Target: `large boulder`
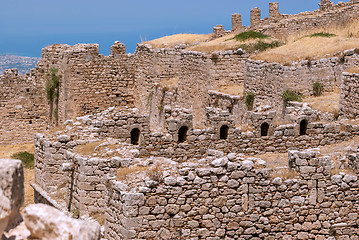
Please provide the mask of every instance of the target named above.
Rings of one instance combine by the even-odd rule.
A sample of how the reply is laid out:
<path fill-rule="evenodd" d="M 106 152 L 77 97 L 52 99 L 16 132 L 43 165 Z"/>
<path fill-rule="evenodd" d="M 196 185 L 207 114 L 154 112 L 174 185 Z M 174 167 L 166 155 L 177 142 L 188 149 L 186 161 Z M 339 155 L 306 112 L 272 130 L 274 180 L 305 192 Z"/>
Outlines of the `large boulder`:
<path fill-rule="evenodd" d="M 6 230 L 10 229 L 16 226 L 22 220 L 20 214 L 19 210 L 22 205 L 24 201 L 24 176 L 22 164 L 21 160 L 7 159 L 0 159 L 0 217 L 0 234 L 2 234 L 2 229 L 6 222 L 7 222 Z"/>
<path fill-rule="evenodd" d="M 100 239 L 100 225 L 96 222 L 92 222 L 80 220 L 75 219 L 68 216 L 64 213 L 50 206 L 42 204 L 32 204 L 23 209 L 23 216 L 25 224 L 27 228 L 30 231 L 32 239 L 33 238 L 45 240 L 60 240 L 64 239 L 81 240 L 96 240 Z"/>

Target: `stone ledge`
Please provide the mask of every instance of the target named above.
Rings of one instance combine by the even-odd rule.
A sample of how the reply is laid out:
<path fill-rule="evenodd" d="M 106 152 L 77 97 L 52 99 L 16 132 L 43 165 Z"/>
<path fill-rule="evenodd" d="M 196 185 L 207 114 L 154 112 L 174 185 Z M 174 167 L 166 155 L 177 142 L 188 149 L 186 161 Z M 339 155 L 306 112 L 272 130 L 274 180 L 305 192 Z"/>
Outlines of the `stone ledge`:
<path fill-rule="evenodd" d="M 35 183 L 31 183 L 30 185 L 34 190 L 35 191 L 43 198 L 49 203 L 50 203 L 52 207 L 54 207 L 59 210 L 66 212 L 67 212 L 66 207 L 58 203 L 53 199 L 52 199 L 47 192 L 42 189 L 39 185 Z"/>

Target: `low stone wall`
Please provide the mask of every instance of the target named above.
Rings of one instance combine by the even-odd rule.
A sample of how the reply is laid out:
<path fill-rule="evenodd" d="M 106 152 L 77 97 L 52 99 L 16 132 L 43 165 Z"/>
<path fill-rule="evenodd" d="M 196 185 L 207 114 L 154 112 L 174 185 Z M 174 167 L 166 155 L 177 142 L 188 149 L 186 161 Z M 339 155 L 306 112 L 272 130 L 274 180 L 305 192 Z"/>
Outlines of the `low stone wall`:
<path fill-rule="evenodd" d="M 293 169 L 297 171 L 298 177 L 291 179 L 277 177 L 273 178 L 270 169 L 259 169 L 254 167 L 255 163 L 249 159 L 242 159 L 234 154 L 230 154 L 212 161 L 209 166 L 189 165 L 179 169 L 179 175 L 164 178 L 164 182 L 157 186 L 147 187 L 139 187 L 139 191 L 129 192 L 124 192 L 119 189 L 116 181 L 110 181 L 108 188 L 105 229 L 105 238 L 110 239 L 199 239 L 337 239 L 352 239 L 357 234 L 358 216 L 358 179 L 356 175 L 345 174 L 331 175 L 331 157 L 322 156 L 316 151 L 309 150 L 303 152 L 289 151 L 289 161 Z"/>
<path fill-rule="evenodd" d="M 339 114 L 344 117 L 346 118 L 353 119 L 357 118 L 359 115 L 359 108 L 358 104 L 359 100 L 359 74 L 355 73 L 343 73 L 341 89 L 340 102 L 340 110 Z"/>

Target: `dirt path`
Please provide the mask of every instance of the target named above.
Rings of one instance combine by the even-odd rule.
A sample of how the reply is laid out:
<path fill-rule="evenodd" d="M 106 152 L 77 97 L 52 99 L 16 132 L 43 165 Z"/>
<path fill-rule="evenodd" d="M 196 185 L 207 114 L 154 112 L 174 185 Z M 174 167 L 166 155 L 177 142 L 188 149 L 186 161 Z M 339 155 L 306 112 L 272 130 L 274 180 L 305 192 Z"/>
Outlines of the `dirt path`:
<path fill-rule="evenodd" d="M 0 145 L 0 159 L 3 158 L 11 158 L 11 156 L 15 153 L 23 151 L 28 151 L 26 152 L 34 153 L 34 149 L 33 144 L 24 144 L 22 145 Z M 24 180 L 25 196 L 24 203 L 23 207 L 24 207 L 30 204 L 34 203 L 34 192 L 31 186 L 30 185 L 34 180 L 34 170 L 32 169 L 24 169 Z"/>

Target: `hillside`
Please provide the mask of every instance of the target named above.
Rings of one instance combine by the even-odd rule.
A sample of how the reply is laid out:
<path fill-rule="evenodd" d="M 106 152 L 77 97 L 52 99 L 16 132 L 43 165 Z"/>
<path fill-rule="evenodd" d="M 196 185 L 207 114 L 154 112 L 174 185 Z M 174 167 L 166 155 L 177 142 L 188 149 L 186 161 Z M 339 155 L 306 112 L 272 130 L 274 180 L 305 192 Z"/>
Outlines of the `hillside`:
<path fill-rule="evenodd" d="M 19 74 L 24 74 L 30 71 L 30 69 L 34 68 L 39 60 L 40 58 L 25 57 L 21 56 L 11 55 L 0 55 L 0 74 L 3 74 L 6 69 L 8 69 L 17 68 Z"/>

